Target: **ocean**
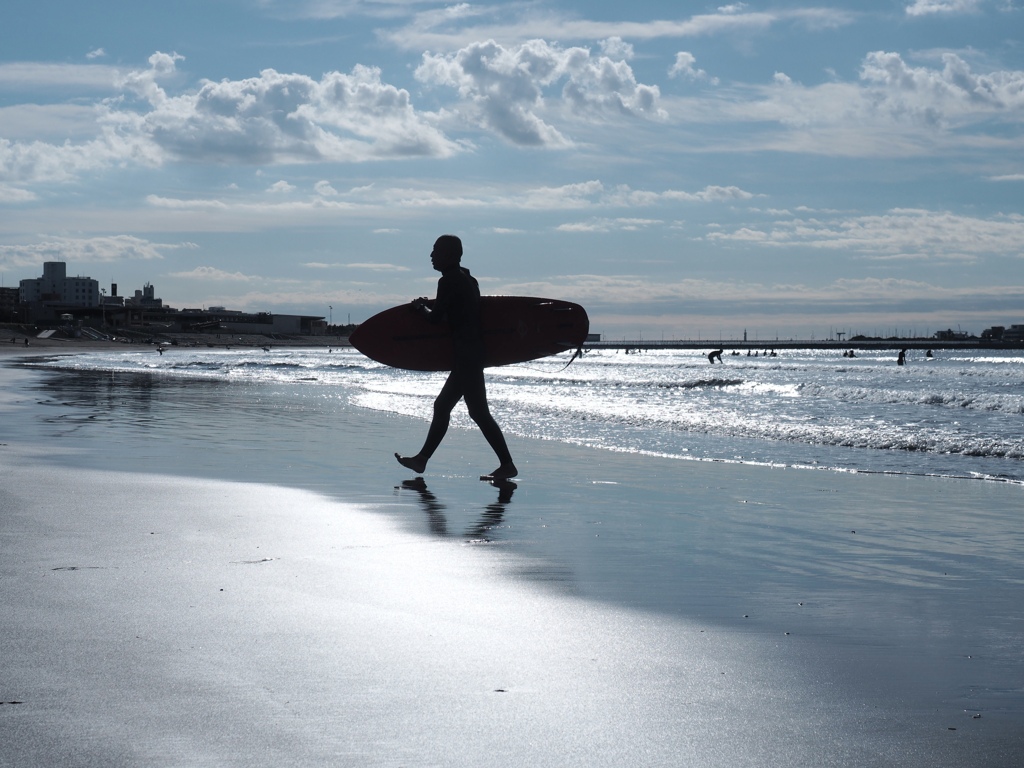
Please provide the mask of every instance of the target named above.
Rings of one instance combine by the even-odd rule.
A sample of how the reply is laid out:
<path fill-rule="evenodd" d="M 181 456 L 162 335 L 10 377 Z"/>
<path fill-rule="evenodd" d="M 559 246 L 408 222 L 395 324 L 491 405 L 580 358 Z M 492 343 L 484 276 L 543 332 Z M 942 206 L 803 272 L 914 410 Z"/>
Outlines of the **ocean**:
<path fill-rule="evenodd" d="M 780 350 L 777 357 L 731 356 L 713 367 L 699 351 L 593 352 L 572 363 L 555 358 L 489 372 L 491 400 L 522 474 L 513 484 L 478 482 L 495 460 L 462 409 L 424 476 L 414 479 L 391 455 L 418 449 L 442 376 L 383 368 L 348 348 L 230 349 L 126 346 L 80 353 L 5 357 L 0 392 L 0 578 L 0 610 L 9 618 L 0 651 L 15 673 L 0 721 L 0 744 L 28 755 L 41 744 L 112 746 L 131 763 L 277 759 L 323 764 L 347 754 L 362 765 L 436 739 L 431 765 L 493 722 L 507 722 L 534 764 L 601 762 L 616 745 L 619 763 L 678 764 L 692 754 L 701 764 L 1000 766 L 1021 765 L 1023 536 L 1020 525 L 1024 356 L 1012 353 L 914 352 L 904 367 L 889 354 Z M 461 764 L 487 764 L 494 739 L 469 740 L 477 752 Z"/>
<path fill-rule="evenodd" d="M 912 350 L 906 366 L 897 366 L 894 351 L 863 351 L 851 359 L 834 350 L 780 350 L 775 357 L 724 354 L 723 363 L 711 365 L 700 350 L 663 350 L 629 354 L 614 350 L 592 351 L 567 366 L 568 356 L 488 370 L 488 389 L 492 410 L 506 433 L 614 451 L 687 460 L 720 461 L 829 471 L 938 476 L 1024 484 L 1024 351 L 936 351 L 932 359 Z M 255 415 L 261 407 L 273 407 L 279 414 L 315 412 L 316 419 L 330 422 L 336 409 L 354 407 L 426 419 L 445 375 L 396 370 L 372 362 L 351 348 L 223 349 L 171 347 L 163 354 L 136 348 L 32 359 L 31 367 L 82 374 L 139 377 L 139 387 L 187 387 L 191 399 L 207 397 L 201 383 L 234 383 L 232 399 L 249 398 Z M 110 429 L 157 429 L 146 417 L 113 419 L 101 413 L 81 417 L 109 422 Z M 88 404 L 96 405 L 96 378 L 78 378 L 93 383 L 80 389 Z M 474 428 L 461 406 L 453 416 L 453 428 Z M 206 430 L 216 429 L 207 412 L 204 423 L 189 424 L 199 441 Z M 399 449 L 413 453 L 423 435 L 415 434 Z M 183 410 L 160 419 L 194 419 Z"/>

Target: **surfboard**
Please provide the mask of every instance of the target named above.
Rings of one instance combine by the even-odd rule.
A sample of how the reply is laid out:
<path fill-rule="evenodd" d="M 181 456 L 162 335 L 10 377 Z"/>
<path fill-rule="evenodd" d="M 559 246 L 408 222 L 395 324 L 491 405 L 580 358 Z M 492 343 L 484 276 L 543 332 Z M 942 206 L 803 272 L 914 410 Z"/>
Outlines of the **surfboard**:
<path fill-rule="evenodd" d="M 544 298 L 507 296 L 482 296 L 481 301 L 481 321 L 486 352 L 485 368 L 525 362 L 567 351 L 575 351 L 583 344 L 589 331 L 589 319 L 583 307 L 571 302 Z M 450 329 L 446 323 L 432 324 L 409 303 L 385 310 L 362 323 L 349 337 L 352 345 L 369 358 L 392 367 L 421 371 L 446 371 L 451 369 L 453 356 Z"/>

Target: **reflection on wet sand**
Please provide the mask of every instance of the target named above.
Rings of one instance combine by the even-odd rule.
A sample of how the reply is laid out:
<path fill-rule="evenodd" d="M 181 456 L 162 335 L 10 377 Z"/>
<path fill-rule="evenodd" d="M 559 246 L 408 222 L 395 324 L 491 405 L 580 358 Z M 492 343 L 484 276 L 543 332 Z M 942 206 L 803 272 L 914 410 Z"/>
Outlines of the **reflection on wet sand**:
<path fill-rule="evenodd" d="M 463 537 L 471 541 L 489 542 L 493 540 L 493 531 L 501 526 L 504 518 L 505 511 L 518 484 L 508 480 L 493 480 L 489 483 L 498 490 L 498 497 L 496 501 L 486 506 L 477 522 L 471 526 L 463 533 Z M 448 523 L 444 504 L 429 490 L 423 477 L 403 481 L 395 490 L 412 490 L 418 494 L 419 502 L 427 516 L 429 531 L 435 535 L 445 537 L 449 536 Z"/>
<path fill-rule="evenodd" d="M 177 402 L 194 409 L 212 405 L 216 407 L 230 396 L 226 381 L 191 380 L 156 376 L 149 373 L 128 373 L 101 371 L 60 371 L 42 380 L 36 388 L 44 398 L 39 405 L 70 410 L 43 417 L 47 423 L 64 426 L 72 430 L 89 423 L 117 424 L 145 432 L 176 416 L 185 409 L 172 406 Z"/>

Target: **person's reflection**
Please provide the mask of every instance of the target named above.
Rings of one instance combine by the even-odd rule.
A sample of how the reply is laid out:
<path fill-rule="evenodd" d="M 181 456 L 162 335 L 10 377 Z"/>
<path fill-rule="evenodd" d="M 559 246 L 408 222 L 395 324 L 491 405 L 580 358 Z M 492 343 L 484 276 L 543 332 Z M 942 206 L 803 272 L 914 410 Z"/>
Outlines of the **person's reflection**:
<path fill-rule="evenodd" d="M 513 493 L 517 487 L 516 483 L 509 480 L 494 479 L 489 483 L 498 489 L 498 497 L 496 501 L 486 506 L 478 523 L 467 530 L 465 536 L 470 539 L 489 541 L 488 531 L 500 527 L 503 520 L 506 506 L 510 503 Z"/>
<path fill-rule="evenodd" d="M 417 477 L 411 480 L 404 480 L 398 488 L 417 491 L 422 506 L 427 515 L 430 531 L 439 536 L 448 536 L 447 520 L 444 514 L 445 507 L 427 487 L 423 477 Z"/>
<path fill-rule="evenodd" d="M 509 480 L 494 479 L 489 483 L 498 489 L 498 497 L 496 501 L 486 506 L 478 522 L 467 530 L 464 535 L 467 539 L 489 541 L 488 532 L 500 526 L 503 520 L 506 506 L 510 503 L 517 484 Z M 418 494 L 420 503 L 427 516 L 429 529 L 436 536 L 449 536 L 445 507 L 428 488 L 423 477 L 416 477 L 415 479 L 403 481 L 398 489 L 413 490 Z"/>

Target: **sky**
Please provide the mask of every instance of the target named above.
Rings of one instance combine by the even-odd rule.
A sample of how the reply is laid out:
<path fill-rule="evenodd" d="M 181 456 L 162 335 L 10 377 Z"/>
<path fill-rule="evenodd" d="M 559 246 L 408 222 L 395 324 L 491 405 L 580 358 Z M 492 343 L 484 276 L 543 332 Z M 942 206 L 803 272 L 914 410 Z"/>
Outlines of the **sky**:
<path fill-rule="evenodd" d="M 713 3 L 581 0 L 443 4 L 429 0 L 92 0 L 5 0 L 0 22 L 0 282 L 7 287 L 41 275 L 43 261 L 66 261 L 70 275 L 86 275 L 129 296 L 149 282 L 167 305 L 322 315 L 335 323 L 358 322 L 383 309 L 435 291 L 428 253 L 437 234 L 461 235 L 468 267 L 488 294 L 534 295 L 578 301 L 588 309 L 592 330 L 612 339 L 747 338 L 753 340 L 970 331 L 1024 322 L 1024 2 L 1020 0 L 864 0 Z"/>

